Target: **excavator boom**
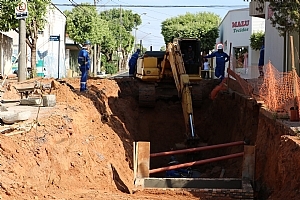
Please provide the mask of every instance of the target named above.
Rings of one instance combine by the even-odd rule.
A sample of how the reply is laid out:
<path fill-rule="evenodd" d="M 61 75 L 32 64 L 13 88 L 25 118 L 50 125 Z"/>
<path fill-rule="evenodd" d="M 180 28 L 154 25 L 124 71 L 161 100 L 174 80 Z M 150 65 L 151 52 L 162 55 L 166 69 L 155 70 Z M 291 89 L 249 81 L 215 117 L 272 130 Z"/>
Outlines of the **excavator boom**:
<path fill-rule="evenodd" d="M 186 130 L 186 134 L 188 138 L 189 144 L 197 142 L 198 138 L 194 126 L 194 121 L 193 106 L 200 106 L 202 102 L 202 93 L 199 81 L 201 81 L 201 69 L 200 69 L 202 61 L 200 54 L 200 42 L 198 39 L 188 38 L 183 39 L 175 39 L 173 43 L 169 43 L 166 49 L 166 52 L 154 51 L 145 52 L 144 57 L 139 58 L 136 73 L 136 77 L 142 81 L 139 87 L 139 100 L 140 106 L 147 107 L 153 107 L 157 99 L 164 99 L 168 96 L 172 99 L 175 97 L 180 99 L 181 101 L 184 118 L 184 122 Z M 192 63 L 184 63 L 184 50 L 189 48 L 193 46 L 195 57 Z"/>
<path fill-rule="evenodd" d="M 196 134 L 195 135 L 194 120 L 193 112 L 192 97 L 191 89 L 192 87 L 189 78 L 189 74 L 186 74 L 186 69 L 185 69 L 183 57 L 181 53 L 180 46 L 178 43 L 170 43 L 168 44 L 167 53 L 165 59 L 168 59 L 169 62 L 172 70 L 173 75 L 177 90 L 178 90 L 178 95 L 181 100 L 182 107 L 185 123 L 186 131 L 189 140 L 198 140 L 198 138 Z M 168 62 L 163 62 L 166 63 Z"/>

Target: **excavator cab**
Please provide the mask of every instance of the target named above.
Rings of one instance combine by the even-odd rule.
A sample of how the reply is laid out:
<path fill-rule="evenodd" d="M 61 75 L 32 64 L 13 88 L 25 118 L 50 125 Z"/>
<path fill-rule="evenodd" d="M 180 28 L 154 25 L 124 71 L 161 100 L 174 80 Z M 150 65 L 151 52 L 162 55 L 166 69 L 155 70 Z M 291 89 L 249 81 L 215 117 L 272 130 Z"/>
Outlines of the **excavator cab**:
<path fill-rule="evenodd" d="M 201 44 L 199 39 L 197 38 L 175 38 L 172 43 L 176 43 L 179 44 L 183 59 L 186 72 L 189 76 L 190 77 L 190 81 L 199 81 L 200 79 L 202 63 L 201 48 Z M 193 55 L 192 61 L 190 58 L 189 60 L 189 54 Z M 188 52 L 191 51 L 192 53 Z"/>

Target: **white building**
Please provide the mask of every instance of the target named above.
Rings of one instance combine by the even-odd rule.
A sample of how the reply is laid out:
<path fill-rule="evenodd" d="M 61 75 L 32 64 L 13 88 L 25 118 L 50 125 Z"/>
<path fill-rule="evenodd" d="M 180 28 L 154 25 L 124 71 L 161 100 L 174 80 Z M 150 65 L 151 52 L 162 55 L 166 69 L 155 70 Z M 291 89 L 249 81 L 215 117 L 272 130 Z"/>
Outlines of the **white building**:
<path fill-rule="evenodd" d="M 13 43 L 13 39 L 1 33 L 0 34 L 0 73 L 3 75 L 11 74 L 12 72 L 12 61 Z"/>
<path fill-rule="evenodd" d="M 277 29 L 272 24 L 270 18 L 274 15 L 273 11 L 269 7 L 269 3 L 264 3 L 262 4 L 256 1 L 251 1 L 249 5 L 250 10 L 249 11 L 249 15 L 259 17 L 265 19 L 265 64 L 267 64 L 270 60 L 272 64 L 278 71 L 282 72 L 291 71 L 291 62 L 290 43 L 289 36 L 292 35 L 294 38 L 294 46 L 296 50 L 295 53 L 295 62 L 296 68 L 299 74 L 300 70 L 299 57 L 299 52 L 300 47 L 299 38 L 299 33 L 295 33 L 289 35 L 281 36 Z"/>
<path fill-rule="evenodd" d="M 243 9 L 238 9 L 229 11 L 223 19 L 219 27 L 219 38 L 217 39 L 217 43 L 222 43 L 224 47 L 224 51 L 229 55 L 230 51 L 230 42 L 232 45 L 231 54 L 233 59 L 232 60 L 232 65 L 235 69 L 236 72 L 240 74 L 244 78 L 251 78 L 258 77 L 258 71 L 257 67 L 259 58 L 259 51 L 252 50 L 250 46 L 250 37 L 252 33 L 259 32 L 264 32 L 265 28 L 265 20 L 257 17 L 253 17 L 249 16 L 249 8 L 245 8 Z M 248 53 L 246 57 L 245 53 Z"/>
<path fill-rule="evenodd" d="M 47 21 L 45 25 L 44 30 L 39 31 L 38 35 L 37 46 L 37 55 L 36 59 L 37 71 L 38 75 L 43 73 L 43 69 L 45 68 L 47 72 L 47 76 L 51 77 L 58 78 L 66 77 L 68 64 L 66 64 L 65 41 L 65 36 L 66 16 L 56 7 L 53 5 L 49 8 L 45 17 L 46 21 Z M 12 31 L 5 33 L 5 34 L 13 38 L 14 54 L 18 55 L 18 50 L 19 38 L 18 33 Z M 27 45 L 27 50 L 28 60 L 27 67 L 30 67 L 30 54 L 31 50 Z M 60 37 L 60 41 L 51 41 L 50 36 Z"/>

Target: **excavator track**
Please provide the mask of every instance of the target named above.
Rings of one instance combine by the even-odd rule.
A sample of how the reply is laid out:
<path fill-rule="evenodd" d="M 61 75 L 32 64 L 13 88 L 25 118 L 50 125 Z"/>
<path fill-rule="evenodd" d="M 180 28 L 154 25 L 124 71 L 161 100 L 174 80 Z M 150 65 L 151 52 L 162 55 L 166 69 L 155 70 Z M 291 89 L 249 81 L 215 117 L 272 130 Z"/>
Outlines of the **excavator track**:
<path fill-rule="evenodd" d="M 155 85 L 156 84 L 141 84 L 139 87 L 139 106 L 142 107 L 155 107 L 156 98 Z"/>

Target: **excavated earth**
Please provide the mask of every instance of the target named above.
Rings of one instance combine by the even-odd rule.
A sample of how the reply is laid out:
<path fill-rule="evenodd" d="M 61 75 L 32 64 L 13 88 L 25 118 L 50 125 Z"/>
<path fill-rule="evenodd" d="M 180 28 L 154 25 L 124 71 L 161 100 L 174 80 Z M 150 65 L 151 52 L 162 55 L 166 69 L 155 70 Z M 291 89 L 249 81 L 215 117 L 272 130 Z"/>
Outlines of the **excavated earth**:
<path fill-rule="evenodd" d="M 87 199 L 111 200 L 124 199 L 178 199 L 182 200 L 193 199 L 203 199 L 200 194 L 180 191 L 141 191 L 133 193 L 133 170 L 132 154 L 134 141 L 151 141 L 151 152 L 167 151 L 175 148 L 186 139 L 181 106 L 180 101 L 157 101 L 156 107 L 152 109 L 138 107 L 138 81 L 131 78 L 111 79 L 88 79 L 89 92 L 85 93 L 78 93 L 79 79 L 66 79 L 61 83 L 55 81 L 55 88 L 52 92 L 57 97 L 57 105 L 46 112 L 39 112 L 33 121 L 36 125 L 29 132 L 11 136 L 0 135 L 0 199 L 63 199 L 67 200 Z M 256 199 L 300 199 L 300 154 L 298 129 L 291 130 L 282 120 L 277 120 L 252 99 L 247 99 L 235 93 L 220 93 L 214 101 L 209 99 L 209 93 L 217 83 L 211 80 L 203 80 L 203 106 L 194 109 L 196 133 L 200 136 L 201 142 L 210 145 L 236 141 L 245 140 L 256 146 L 256 172 L 253 184 Z M 201 177 L 219 177 L 223 168 L 225 171 L 224 177 L 235 178 L 241 178 L 242 158 L 218 162 L 197 167 Z M 233 147 L 227 149 L 208 151 L 193 156 L 194 159 L 204 159 L 243 151 L 243 147 Z M 170 158 L 151 159 L 151 168 L 161 167 L 166 165 Z M 20 97 L 12 87 L 7 87 L 3 99 L 14 99 Z M 191 158 L 189 154 L 177 158 L 182 162 Z M 295 122 L 287 125 L 300 126 L 299 122 Z M 47 83 L 52 80 L 39 80 Z M 156 174 L 157 178 L 164 174 Z"/>

